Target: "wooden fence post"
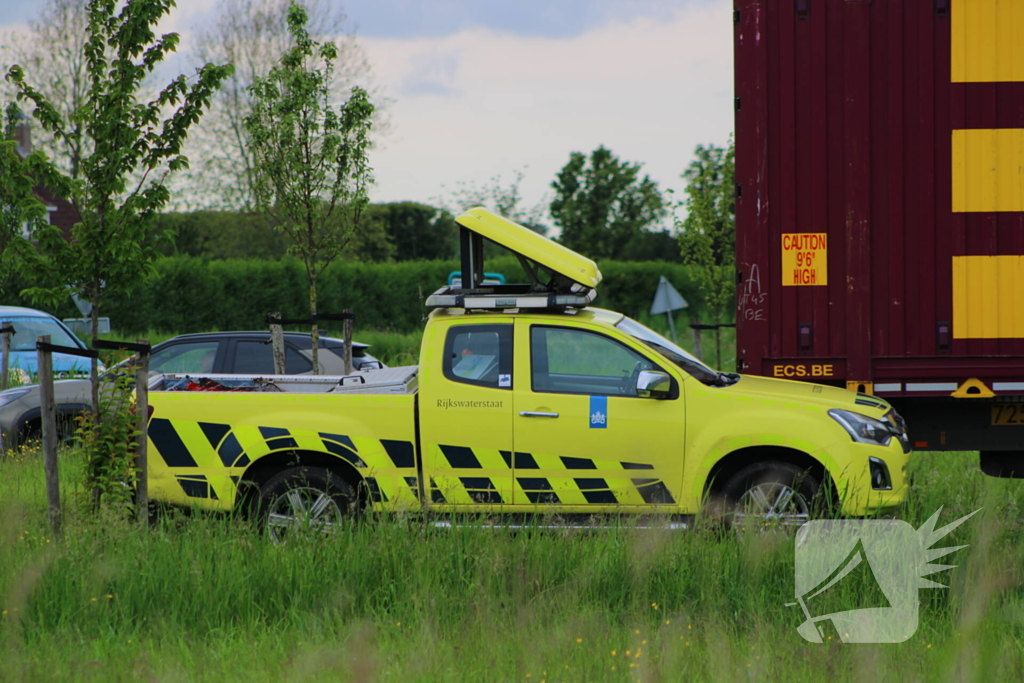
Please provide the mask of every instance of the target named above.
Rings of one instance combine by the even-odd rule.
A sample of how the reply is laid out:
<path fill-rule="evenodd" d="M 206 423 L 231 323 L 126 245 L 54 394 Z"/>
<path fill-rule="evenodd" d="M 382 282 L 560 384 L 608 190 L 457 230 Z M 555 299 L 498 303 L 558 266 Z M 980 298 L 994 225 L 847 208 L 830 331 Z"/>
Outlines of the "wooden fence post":
<path fill-rule="evenodd" d="M 58 434 L 57 429 L 52 366 L 52 353 L 48 348 L 51 339 L 50 335 L 37 336 L 37 357 L 42 413 L 42 434 L 46 487 L 50 528 L 55 540 L 61 537 L 61 509 L 57 455 Z"/>
<path fill-rule="evenodd" d="M 148 464 L 147 460 L 148 440 L 148 424 L 149 414 L 148 397 L 149 363 L 150 359 L 149 340 L 137 339 L 137 343 L 146 346 L 145 350 L 140 349 L 135 381 L 136 393 L 136 414 L 139 421 L 139 433 L 136 438 L 136 456 L 135 463 L 137 474 L 136 497 L 136 513 L 138 521 L 144 524 L 148 523 L 149 502 L 148 493 Z"/>
<path fill-rule="evenodd" d="M 354 318 L 352 309 L 343 309 L 342 313 L 346 316 L 343 321 L 343 333 L 344 345 L 343 349 L 344 371 L 346 375 L 352 374 L 353 370 L 352 359 L 352 347 L 354 323 Z"/>
<path fill-rule="evenodd" d="M 2 334 L 2 367 L 0 367 L 0 390 L 6 391 L 9 387 L 9 371 L 10 363 L 11 341 L 10 335 L 15 331 L 11 323 L 5 322 L 0 329 L 0 334 Z"/>
<path fill-rule="evenodd" d="M 283 336 L 283 326 L 279 323 L 274 324 L 273 320 L 281 320 L 282 316 L 280 312 L 276 312 L 269 314 L 271 319 L 270 328 L 274 367 L 275 374 L 280 375 L 285 374 L 285 354 Z"/>

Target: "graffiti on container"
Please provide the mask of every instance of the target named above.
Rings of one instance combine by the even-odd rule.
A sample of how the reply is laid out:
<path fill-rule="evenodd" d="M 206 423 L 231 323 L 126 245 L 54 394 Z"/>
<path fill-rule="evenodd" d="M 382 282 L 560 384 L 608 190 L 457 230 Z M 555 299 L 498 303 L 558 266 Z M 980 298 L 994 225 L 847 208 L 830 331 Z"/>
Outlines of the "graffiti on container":
<path fill-rule="evenodd" d="M 767 292 L 763 292 L 760 277 L 758 265 L 752 263 L 746 278 L 743 282 L 743 287 L 739 297 L 737 310 L 742 319 L 748 321 L 767 321 L 764 307 L 767 297 Z"/>

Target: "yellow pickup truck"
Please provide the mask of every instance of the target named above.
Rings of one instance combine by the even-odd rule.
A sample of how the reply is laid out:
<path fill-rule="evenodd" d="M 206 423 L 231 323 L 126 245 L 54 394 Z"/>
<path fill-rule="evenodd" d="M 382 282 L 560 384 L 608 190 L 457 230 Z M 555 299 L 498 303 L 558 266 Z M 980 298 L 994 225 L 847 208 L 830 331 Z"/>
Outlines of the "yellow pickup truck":
<path fill-rule="evenodd" d="M 464 282 L 431 294 L 419 365 L 366 371 L 347 377 L 271 376 L 165 376 L 150 397 L 150 489 L 153 500 L 219 511 L 246 505 L 276 539 L 298 527 L 328 529 L 356 510 L 515 513 L 653 513 L 693 516 L 711 501 L 734 522 L 799 526 L 815 513 L 819 500 L 829 498 L 836 513 L 863 515 L 900 504 L 906 496 L 906 465 L 910 450 L 903 421 L 884 400 L 834 387 L 716 372 L 666 338 L 622 314 L 591 307 L 601 275 L 594 262 L 515 223 L 479 208 L 459 216 Z M 517 254 L 531 282 L 521 285 L 483 285 L 483 243 L 486 238 Z M 199 386 L 230 386 L 234 391 L 175 391 Z"/>

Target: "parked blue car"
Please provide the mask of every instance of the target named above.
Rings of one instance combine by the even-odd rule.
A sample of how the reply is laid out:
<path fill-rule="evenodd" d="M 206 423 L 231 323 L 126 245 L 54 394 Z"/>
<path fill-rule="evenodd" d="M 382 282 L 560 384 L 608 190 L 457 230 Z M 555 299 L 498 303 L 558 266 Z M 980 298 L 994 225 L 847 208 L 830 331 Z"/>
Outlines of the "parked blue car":
<path fill-rule="evenodd" d="M 39 335 L 51 335 L 51 344 L 86 349 L 87 347 L 61 320 L 44 312 L 28 308 L 9 306 L 0 306 L 0 326 L 9 323 L 15 331 L 11 338 L 11 352 L 8 361 L 12 380 L 22 384 L 29 384 L 37 381 L 37 361 L 36 340 Z M 66 354 L 55 353 L 52 358 L 55 379 L 90 377 L 90 359 Z"/>

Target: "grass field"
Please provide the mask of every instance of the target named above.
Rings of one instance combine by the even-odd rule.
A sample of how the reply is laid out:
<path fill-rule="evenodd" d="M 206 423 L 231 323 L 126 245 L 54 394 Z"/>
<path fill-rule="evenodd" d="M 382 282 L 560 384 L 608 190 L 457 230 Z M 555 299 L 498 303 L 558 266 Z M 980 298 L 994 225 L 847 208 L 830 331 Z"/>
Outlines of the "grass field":
<path fill-rule="evenodd" d="M 796 633 L 802 613 L 783 604 L 793 601 L 793 540 L 773 535 L 737 537 L 702 528 L 684 532 L 630 529 L 630 518 L 611 530 L 497 531 L 476 525 L 438 530 L 414 518 L 365 519 L 334 538 L 272 545 L 238 519 L 170 514 L 145 531 L 109 515 L 98 519 L 84 513 L 81 468 L 73 451 L 62 455 L 62 491 L 66 509 L 63 541 L 47 537 L 42 465 L 37 451 L 0 458 L 0 676 L 5 681 L 577 681 L 981 681 L 1015 681 L 1024 679 L 1024 604 L 1021 505 L 1024 482 L 988 479 L 977 470 L 975 453 L 916 453 L 914 495 L 899 515 L 917 526 L 942 505 L 941 525 L 980 507 L 982 511 L 938 545 L 971 544 L 948 559 L 956 568 L 933 577 L 951 588 L 921 590 L 920 629 L 908 642 L 887 645 L 810 644 Z M 846 585 L 841 596 L 855 601 L 869 586 Z"/>

